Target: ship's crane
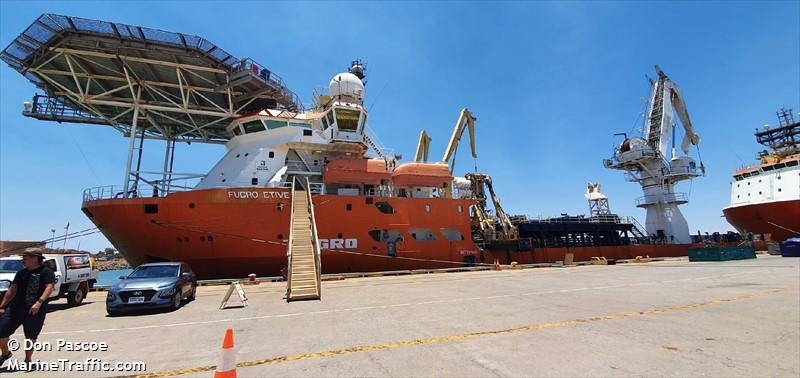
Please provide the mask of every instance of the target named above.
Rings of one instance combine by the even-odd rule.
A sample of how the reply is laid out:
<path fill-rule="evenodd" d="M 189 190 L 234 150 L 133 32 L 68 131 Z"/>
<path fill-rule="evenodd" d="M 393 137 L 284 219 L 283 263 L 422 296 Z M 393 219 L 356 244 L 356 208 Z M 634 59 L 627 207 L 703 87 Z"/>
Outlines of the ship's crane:
<path fill-rule="evenodd" d="M 612 159 L 605 159 L 604 164 L 606 168 L 625 170 L 627 181 L 638 182 L 642 187 L 645 196 L 636 199 L 636 205 L 647 210 L 646 230 L 649 236 L 663 242 L 680 244 L 691 243 L 688 225 L 677 206 L 688 203 L 688 195 L 675 192 L 675 183 L 704 175 L 705 168 L 702 162 L 698 165 L 688 153 L 691 145 L 699 146 L 700 138 L 695 131 L 686 108 L 685 101 L 678 87 L 657 65 L 658 80 L 650 80 L 652 90 L 644 137 L 628 137 L 618 146 Z M 685 135 L 681 147 L 682 155 L 678 156 L 674 146 L 676 142 L 674 133 L 676 126 L 674 112 L 680 120 Z M 671 140 L 673 146 L 669 152 Z"/>
<path fill-rule="evenodd" d="M 426 132 L 425 130 L 422 130 L 419 139 L 415 155 L 414 162 L 426 162 L 428 161 L 430 142 L 431 144 L 432 139 Z"/>
<path fill-rule="evenodd" d="M 518 236 L 517 228 L 512 223 L 510 218 L 503 210 L 498 197 L 494 191 L 491 177 L 485 174 L 475 173 L 469 173 L 464 176 L 469 181 L 472 198 L 476 202 L 472 207 L 473 212 L 472 219 L 473 239 L 477 242 L 481 242 L 503 240 L 516 240 Z M 491 216 L 488 209 L 485 189 L 487 187 L 495 210 L 495 217 Z"/>
<path fill-rule="evenodd" d="M 476 118 L 470 112 L 467 108 L 463 108 L 455 126 L 446 150 L 441 161 L 443 163 L 447 163 L 450 167 L 450 171 L 453 172 L 455 167 L 455 155 L 461 138 L 465 130 L 469 131 L 471 151 L 473 158 L 477 158 L 474 127 Z M 450 161 L 452 157 L 452 162 Z"/>

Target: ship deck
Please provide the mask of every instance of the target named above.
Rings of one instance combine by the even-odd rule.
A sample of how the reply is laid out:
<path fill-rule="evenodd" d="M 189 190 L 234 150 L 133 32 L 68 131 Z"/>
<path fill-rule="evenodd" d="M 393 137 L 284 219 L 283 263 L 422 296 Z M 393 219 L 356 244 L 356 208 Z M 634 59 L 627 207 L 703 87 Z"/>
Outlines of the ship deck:
<path fill-rule="evenodd" d="M 145 361 L 148 373 L 185 374 L 189 376 L 212 376 L 226 328 L 233 327 L 239 376 L 698 376 L 798 376 L 800 369 L 800 259 L 761 255 L 758 259 L 712 263 L 691 263 L 683 258 L 651 263 L 376 277 L 323 282 L 322 301 L 283 302 L 284 284 L 276 282 L 244 287 L 249 299 L 249 307 L 217 310 L 226 288 L 222 286 L 200 286 L 197 299 L 178 311 L 108 318 L 104 310 L 104 292 L 91 292 L 85 305 L 69 309 L 63 301 L 53 303 L 40 341 L 103 341 L 109 344 L 108 352 L 38 352 L 35 357 L 43 361 L 99 359 L 110 361 Z M 85 375 L 103 376 L 132 374 L 93 372 Z M 23 372 L 3 376 L 27 376 Z M 64 373 L 39 373 L 56 376 Z"/>

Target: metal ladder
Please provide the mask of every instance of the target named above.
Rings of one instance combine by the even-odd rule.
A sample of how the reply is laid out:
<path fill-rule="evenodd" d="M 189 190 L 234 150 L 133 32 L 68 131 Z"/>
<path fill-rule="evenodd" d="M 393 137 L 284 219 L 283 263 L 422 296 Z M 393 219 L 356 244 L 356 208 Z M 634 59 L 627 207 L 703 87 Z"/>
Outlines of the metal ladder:
<path fill-rule="evenodd" d="M 320 249 L 318 241 L 309 181 L 305 177 L 305 186 L 296 185 L 298 178 L 294 177 L 292 181 L 292 199 L 291 222 L 287 254 L 288 258 L 287 289 L 286 297 L 287 301 L 321 299 L 321 281 L 320 277 L 321 269 Z"/>
<path fill-rule="evenodd" d="M 635 237 L 640 241 L 646 240 L 648 237 L 642 230 L 645 228 L 633 217 L 628 217 L 628 221 L 632 224 L 631 232 L 633 235 Z"/>
<path fill-rule="evenodd" d="M 663 88 L 664 84 L 664 80 L 660 78 L 655 85 L 656 90 L 649 119 L 648 138 L 648 143 L 653 149 L 658 150 L 661 138 L 661 130 L 664 125 L 662 125 L 662 117 L 664 109 L 663 98 L 664 92 Z"/>

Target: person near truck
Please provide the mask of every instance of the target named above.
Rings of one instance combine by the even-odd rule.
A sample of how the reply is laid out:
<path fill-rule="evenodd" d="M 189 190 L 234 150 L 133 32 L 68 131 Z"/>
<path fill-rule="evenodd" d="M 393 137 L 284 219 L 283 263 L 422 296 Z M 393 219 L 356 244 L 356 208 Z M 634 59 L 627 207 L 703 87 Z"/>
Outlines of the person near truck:
<path fill-rule="evenodd" d="M 44 257 L 40 248 L 27 248 L 23 254 L 23 269 L 17 272 L 10 286 L 0 302 L 0 367 L 13 355 L 8 346 L 9 338 L 22 324 L 24 331 L 25 337 L 29 342 L 23 345 L 33 345 L 41 332 L 45 319 L 47 307 L 47 302 L 54 288 L 55 275 L 52 270 L 43 265 Z M 29 348 L 25 353 L 25 367 L 30 364 L 34 348 Z"/>

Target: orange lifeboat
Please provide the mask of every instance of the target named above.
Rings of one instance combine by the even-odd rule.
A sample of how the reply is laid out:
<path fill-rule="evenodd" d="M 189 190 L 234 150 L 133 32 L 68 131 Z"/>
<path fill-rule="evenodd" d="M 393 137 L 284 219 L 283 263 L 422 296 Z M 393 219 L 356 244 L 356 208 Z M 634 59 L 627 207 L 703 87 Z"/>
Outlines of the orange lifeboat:
<path fill-rule="evenodd" d="M 358 185 L 381 185 L 383 181 L 388 181 L 392 175 L 388 172 L 385 160 L 380 159 L 339 159 L 328 162 L 325 166 L 323 176 L 324 184 Z"/>
<path fill-rule="evenodd" d="M 392 174 L 392 179 L 396 187 L 436 187 L 440 188 L 447 187 L 453 178 L 448 166 L 449 165 L 437 163 L 405 163 L 397 167 Z"/>

